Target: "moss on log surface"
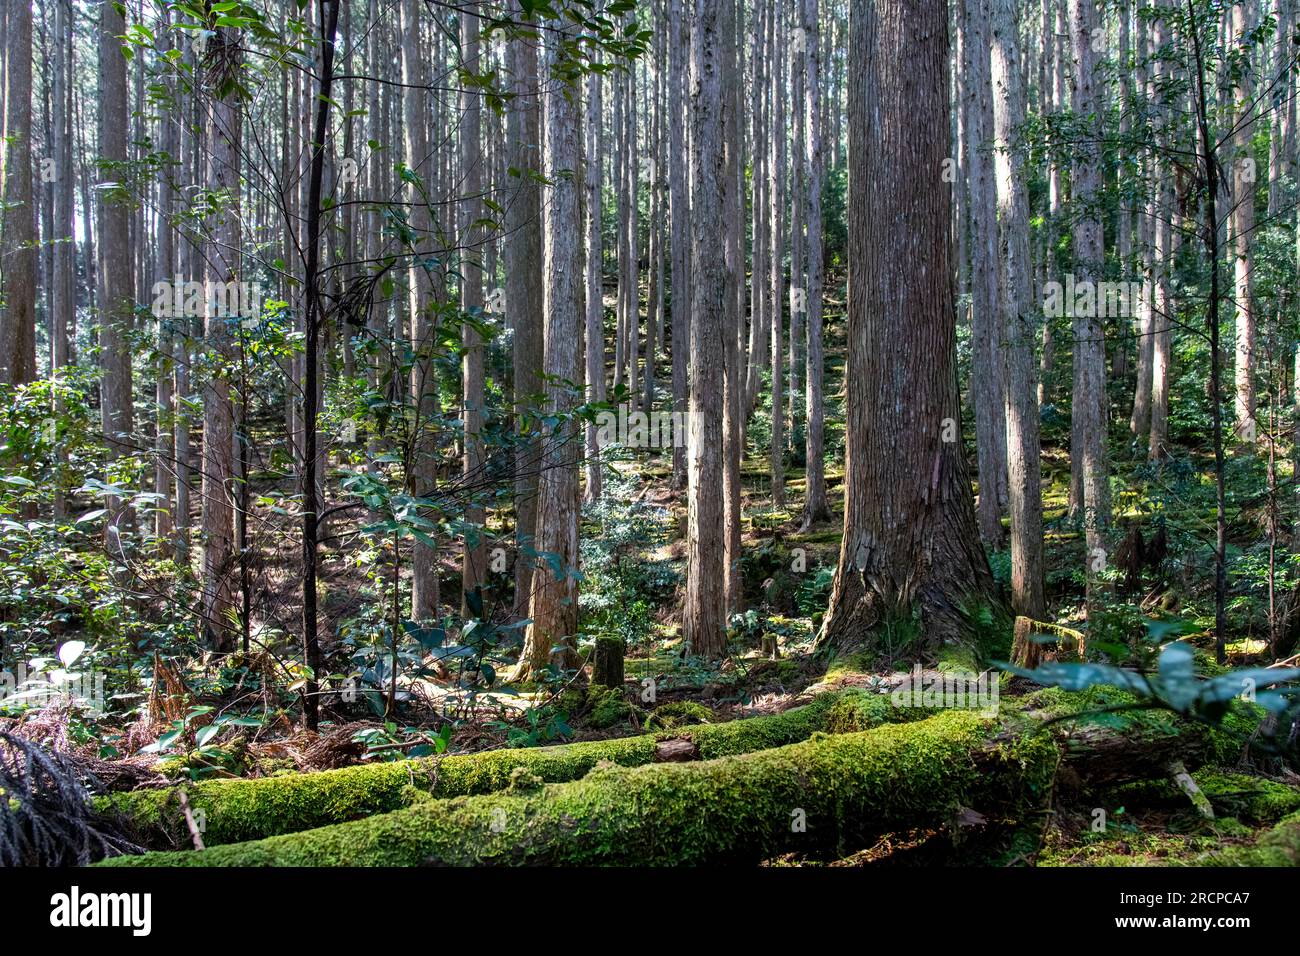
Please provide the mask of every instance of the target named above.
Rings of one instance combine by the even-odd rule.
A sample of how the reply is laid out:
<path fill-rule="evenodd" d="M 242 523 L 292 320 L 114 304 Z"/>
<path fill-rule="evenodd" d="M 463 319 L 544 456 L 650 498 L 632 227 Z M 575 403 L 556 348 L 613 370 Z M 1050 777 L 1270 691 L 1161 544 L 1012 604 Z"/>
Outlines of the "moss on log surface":
<path fill-rule="evenodd" d="M 536 865 L 664 865 L 759 862 L 784 852 L 844 851 L 893 828 L 946 825 L 963 806 L 1013 818 L 1044 803 L 1051 789 L 1059 754 L 1048 735 L 1003 736 L 997 723 L 968 712 L 944 712 L 925 720 L 836 736 L 817 735 L 805 742 L 694 763 L 664 763 L 635 767 L 602 766 L 579 780 L 480 796 L 426 801 L 363 820 L 197 852 L 156 853 L 105 860 L 105 865 L 134 866 Z"/>
<path fill-rule="evenodd" d="M 1251 846 L 1242 845 L 1227 847 L 1221 850 L 1201 855 L 1185 865 L 1216 867 L 1289 867 L 1300 866 L 1300 811 L 1286 817 L 1271 829 L 1263 833 Z"/>
<path fill-rule="evenodd" d="M 511 749 L 358 766 L 326 771 L 251 779 L 212 780 L 185 785 L 190 806 L 204 818 L 203 840 L 208 847 L 297 832 L 401 809 L 426 794 L 439 798 L 486 794 L 506 789 L 518 770 L 546 783 L 578 780 L 602 762 L 631 767 L 655 762 L 658 742 L 668 738 L 692 740 L 702 760 L 763 750 L 804 740 L 819 729 L 833 732 L 860 731 L 882 723 L 913 719 L 925 712 L 893 707 L 888 697 L 859 691 L 821 694 L 808 704 L 776 715 L 677 729 L 646 735 L 541 748 Z M 127 816 L 139 841 L 147 846 L 189 848 L 189 835 L 174 788 L 111 795 L 102 804 Z"/>

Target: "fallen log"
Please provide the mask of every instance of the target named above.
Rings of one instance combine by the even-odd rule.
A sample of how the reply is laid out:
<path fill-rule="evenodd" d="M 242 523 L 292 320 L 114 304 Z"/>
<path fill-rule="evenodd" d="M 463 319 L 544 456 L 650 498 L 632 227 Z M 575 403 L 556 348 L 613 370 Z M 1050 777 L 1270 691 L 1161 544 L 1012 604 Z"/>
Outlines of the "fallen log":
<path fill-rule="evenodd" d="M 666 740 L 688 741 L 694 748 L 689 759 L 705 760 L 762 750 L 807 739 L 814 731 L 842 732 L 863 730 L 881 723 L 913 719 L 923 712 L 893 706 L 886 696 L 851 690 L 820 695 L 806 705 L 775 715 L 683 728 L 646 735 L 541 748 L 511 749 L 356 766 L 310 773 L 251 779 L 225 779 L 186 784 L 186 796 L 193 815 L 201 821 L 202 839 L 207 847 L 302 831 L 402 809 L 422 794 L 440 798 L 490 793 L 506 789 L 520 767 L 545 783 L 578 780 L 602 762 L 631 767 L 684 757 L 681 743 L 662 751 L 660 744 Z M 131 830 L 140 844 L 157 849 L 188 847 L 193 841 L 175 788 L 110 795 L 99 800 L 103 808 L 115 810 L 129 821 Z"/>
<path fill-rule="evenodd" d="M 364 820 L 196 852 L 153 853 L 104 861 L 104 865 L 166 866 L 509 865 L 657 865 L 757 863 L 786 852 L 846 852 L 893 828 L 945 827 L 966 807 L 991 818 L 1014 819 L 1043 805 L 1049 797 L 1059 754 L 1049 735 L 1005 735 L 996 721 L 965 711 L 948 711 L 914 723 L 885 725 L 859 733 L 828 736 L 748 754 L 698 762 L 600 768 L 573 782 L 538 786 L 532 790 L 424 802 Z"/>

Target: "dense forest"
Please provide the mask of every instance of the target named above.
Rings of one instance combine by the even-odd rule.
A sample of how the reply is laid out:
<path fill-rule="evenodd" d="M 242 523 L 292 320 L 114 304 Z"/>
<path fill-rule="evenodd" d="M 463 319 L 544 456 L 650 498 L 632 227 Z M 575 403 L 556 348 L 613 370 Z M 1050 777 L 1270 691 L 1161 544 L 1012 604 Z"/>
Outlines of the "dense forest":
<path fill-rule="evenodd" d="M 1300 5 L 1275 0 L 2 0 L 3 220 L 0 224 L 0 797 L 0 864 L 11 866 L 730 865 L 769 868 L 1271 866 L 1300 864 Z"/>

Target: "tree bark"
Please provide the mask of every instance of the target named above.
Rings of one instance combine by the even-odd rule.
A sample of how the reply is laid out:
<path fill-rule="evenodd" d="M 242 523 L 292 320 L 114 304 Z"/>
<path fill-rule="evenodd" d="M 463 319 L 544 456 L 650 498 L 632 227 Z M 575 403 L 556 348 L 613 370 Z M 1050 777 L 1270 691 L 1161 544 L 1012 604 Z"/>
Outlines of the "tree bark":
<path fill-rule="evenodd" d="M 975 604 L 993 601 L 992 579 L 978 536 L 965 456 L 959 439 L 952 273 L 951 195 L 940 179 L 950 149 L 948 27 L 946 10 L 925 0 L 901 0 L 895 3 L 853 6 L 849 47 L 849 282 L 844 535 L 827 618 L 819 643 L 840 649 L 871 642 L 870 630 L 883 622 L 920 616 L 920 631 L 909 653 L 919 653 L 945 641 L 970 641 L 969 614 Z M 933 178 L 902 189 L 891 170 L 924 170 Z M 879 229 L 886 222 L 907 222 L 908 229 Z M 899 263 L 925 264 L 923 268 L 899 269 Z"/>
<path fill-rule="evenodd" d="M 581 381 L 582 301 L 579 280 L 583 263 L 580 238 L 582 230 L 576 174 L 579 163 L 579 100 L 555 72 L 561 42 L 569 38 L 567 29 L 558 29 L 547 36 L 544 105 L 544 170 L 552 184 L 549 201 L 544 204 L 544 286 L 545 297 L 544 370 L 548 378 L 546 407 L 549 415 L 567 416 L 576 402 L 566 383 Z M 547 438 L 539 475 L 536 550 L 547 557 L 535 566 L 528 629 L 514 679 L 539 676 L 549 663 L 564 671 L 578 665 L 575 649 L 578 621 L 578 565 L 579 503 L 578 460 L 581 453 L 581 437 L 572 420 L 565 418 Z"/>
<path fill-rule="evenodd" d="M 516 448 L 515 505 L 515 613 L 520 617 L 528 616 L 534 561 L 529 555 L 534 543 L 540 447 L 535 435 L 534 404 L 542 391 L 541 371 L 543 356 L 542 217 L 540 191 L 536 176 L 540 174 L 541 150 L 536 46 L 531 39 L 512 36 L 508 49 L 511 99 L 506 116 L 510 167 L 518 171 L 511 198 L 506 209 L 505 283 L 506 309 L 513 332 L 512 348 L 515 431 L 522 443 Z M 523 441 L 526 432 L 534 437 Z"/>
<path fill-rule="evenodd" d="M 966 181 L 969 206 L 972 358 L 970 388 L 975 417 L 978 472 L 978 516 L 981 539 L 990 547 L 1001 548 L 1003 541 L 1001 517 L 1007 497 L 1006 443 L 1004 323 L 999 319 L 997 274 L 998 262 L 997 195 L 992 176 L 993 109 L 990 70 L 989 0 L 964 0 L 963 69 L 965 130 L 968 138 Z"/>
<path fill-rule="evenodd" d="M 1106 405 L 1104 333 L 1098 309 L 1073 310 L 1074 388 L 1072 403 L 1073 463 L 1080 482 L 1087 553 L 1087 570 L 1090 596 L 1095 582 L 1098 554 L 1104 555 L 1110 512 L 1106 451 Z M 1097 205 L 1101 186 L 1100 154 L 1102 133 L 1102 108 L 1093 32 L 1098 28 L 1098 12 L 1091 0 L 1069 0 L 1075 66 L 1074 85 L 1074 110 L 1081 123 L 1081 140 L 1075 143 L 1071 179 L 1076 215 L 1073 231 L 1076 282 L 1097 281 L 1103 277 L 1103 248 L 1102 225 Z"/>
<path fill-rule="evenodd" d="M 462 85 L 460 96 L 460 141 L 461 181 L 465 196 L 460 208 L 461 310 L 470 321 L 462 323 L 463 472 L 470 497 L 466 502 L 464 518 L 466 527 L 462 555 L 462 596 L 480 588 L 487 571 L 487 545 L 485 537 L 485 510 L 477 500 L 476 486 L 483 481 L 484 448 L 482 435 L 486 384 L 483 339 L 472 323 L 483 321 L 484 301 L 482 255 L 486 239 L 474 223 L 482 217 L 483 161 L 480 139 L 481 131 L 480 92 Z M 480 73 L 484 66 L 479 61 L 479 22 L 476 3 L 458 9 L 461 60 L 466 69 Z M 462 616 L 466 616 L 469 608 L 462 597 Z"/>
<path fill-rule="evenodd" d="M 430 253 L 434 224 L 426 196 L 413 186 L 406 192 L 411 199 L 409 222 L 415 237 L 408 268 L 410 326 L 410 342 L 416 356 L 411 395 L 417 409 L 411 452 L 411 490 L 416 496 L 425 497 L 433 493 L 436 476 L 436 435 L 433 420 L 438 413 L 437 383 L 431 353 L 435 346 L 432 312 L 435 292 L 431 268 L 421 260 Z M 428 144 L 428 118 L 425 71 L 417 0 L 401 0 L 401 36 L 402 102 L 405 163 L 427 188 L 438 170 Z M 437 550 L 418 540 L 412 546 L 412 618 L 417 621 L 434 620 L 439 616 L 439 566 Z"/>
<path fill-rule="evenodd" d="M 37 275 L 36 212 L 33 189 L 32 164 L 34 145 L 32 138 L 32 14 L 29 0 L 13 0 L 9 6 L 5 31 L 4 91 L 3 238 L 3 286 L 5 307 L 0 318 L 0 380 L 16 385 L 33 381 L 36 376 L 35 337 Z M 125 73 L 123 64 L 121 107 L 125 115 Z M 124 129 L 121 136 L 124 149 Z"/>
<path fill-rule="evenodd" d="M 1045 615 L 1040 446 L 1035 345 L 1037 322 L 1031 291 L 1031 268 L 1029 256 L 1029 208 L 1024 149 L 1019 134 L 1025 121 L 1025 98 L 1022 86 L 1016 0 L 992 0 L 992 62 L 996 150 L 995 157 L 1000 243 L 999 311 L 1007 343 L 1006 441 L 1008 456 L 1012 604 L 1016 612 L 1038 619 Z"/>
<path fill-rule="evenodd" d="M 804 159 L 806 171 L 807 281 L 806 298 L 807 312 L 806 425 L 805 465 L 806 493 L 802 524 L 805 529 L 831 517 L 825 479 L 823 381 L 824 370 L 823 305 L 822 181 L 823 165 L 821 126 L 818 120 L 821 106 L 818 16 L 818 0 L 801 0 L 801 17 L 805 48 L 805 117 L 806 153 Z"/>
<path fill-rule="evenodd" d="M 696 0 L 692 27 L 691 148 L 692 303 L 688 469 L 687 583 L 682 632 L 692 653 L 707 658 L 719 658 L 725 650 L 725 602 L 724 583 L 725 535 L 721 490 L 724 486 L 723 423 L 727 280 L 725 263 L 718 253 L 717 238 L 722 234 L 727 177 L 723 129 L 725 49 L 727 16 L 720 7 L 728 0 Z"/>

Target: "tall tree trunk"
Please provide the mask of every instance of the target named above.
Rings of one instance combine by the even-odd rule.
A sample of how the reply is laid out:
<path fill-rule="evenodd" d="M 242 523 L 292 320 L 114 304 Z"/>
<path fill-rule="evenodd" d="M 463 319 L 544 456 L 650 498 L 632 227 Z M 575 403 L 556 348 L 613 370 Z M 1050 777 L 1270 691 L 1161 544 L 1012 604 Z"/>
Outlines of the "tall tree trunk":
<path fill-rule="evenodd" d="M 130 239 L 130 202 L 123 187 L 107 185 L 121 182 L 121 170 L 129 158 L 127 143 L 128 109 L 126 70 L 121 37 L 126 33 L 120 8 L 107 0 L 101 3 L 98 35 L 100 119 L 99 136 L 100 165 L 97 213 L 99 262 L 98 269 L 100 320 L 101 413 L 103 429 L 110 457 L 116 458 L 130 450 L 133 425 L 131 354 L 128 336 L 134 323 L 134 287 Z M 109 501 L 110 512 L 117 512 L 118 502 Z"/>
<path fill-rule="evenodd" d="M 848 199 L 849 284 L 844 534 L 827 617 L 819 644 L 843 650 L 869 641 L 876 625 L 920 615 L 919 638 L 907 651 L 916 654 L 945 641 L 968 641 L 971 635 L 966 613 L 993 596 L 992 578 L 978 536 L 964 451 L 951 426 L 959 417 L 952 271 L 951 197 L 939 178 L 950 149 L 948 16 L 945 7 L 923 0 L 892 0 L 881 4 L 852 4 L 848 57 L 849 194 Z M 894 174 L 899 169 L 928 170 L 934 179 L 901 186 Z M 887 222 L 907 222 L 908 229 L 878 229 Z M 900 263 L 926 263 L 926 268 L 899 268 Z"/>
<path fill-rule="evenodd" d="M 1007 494 L 1004 348 L 1004 324 L 999 320 L 997 274 L 998 263 L 997 198 L 992 172 L 993 108 L 990 72 L 989 0 L 966 0 L 963 45 L 964 116 L 968 146 L 966 152 L 971 254 L 971 324 L 972 358 L 970 387 L 975 418 L 979 492 L 978 511 L 981 537 L 987 546 L 1001 548 L 1003 539 L 1001 517 Z"/>
<path fill-rule="evenodd" d="M 785 43 L 785 24 L 780 0 L 773 0 L 773 9 L 768 34 L 768 62 L 772 67 L 769 141 L 773 144 L 770 168 L 769 210 L 770 242 L 767 250 L 769 258 L 769 301 L 771 312 L 771 432 L 770 465 L 772 506 L 778 510 L 785 507 L 784 463 L 785 459 L 785 433 L 783 311 L 783 258 L 785 253 L 784 216 L 786 164 L 785 125 L 787 106 L 785 90 L 787 57 L 782 54 Z"/>
<path fill-rule="evenodd" d="M 53 104 L 55 180 L 54 184 L 53 235 L 54 245 L 51 281 L 53 285 L 51 325 L 51 376 L 55 376 L 71 362 L 70 338 L 75 327 L 76 300 L 75 173 L 73 162 L 71 117 L 72 109 L 73 30 L 70 4 L 55 0 Z M 54 516 L 61 517 L 66 513 L 66 500 L 60 488 L 56 488 L 54 496 Z M 56 397 L 53 408 L 57 418 L 64 410 L 62 401 Z M 66 452 L 61 446 L 59 452 L 60 461 L 66 461 Z"/>
<path fill-rule="evenodd" d="M 561 43 L 573 41 L 567 29 L 558 28 L 547 36 L 544 105 L 544 170 L 552 184 L 550 198 L 544 205 L 544 281 L 545 303 L 544 362 L 548 414 L 564 417 L 574 408 L 575 398 L 566 382 L 581 382 L 582 290 L 578 280 L 582 266 L 579 183 L 575 175 L 579 167 L 579 100 L 556 72 Z M 535 565 L 529 625 L 514 678 L 539 677 L 548 664 L 566 670 L 579 666 L 575 650 L 578 624 L 578 589 L 579 477 L 580 435 L 572 420 L 564 419 L 548 437 L 539 475 L 536 527 L 536 550 L 549 558 Z"/>
<path fill-rule="evenodd" d="M 506 116 L 510 167 L 518 171 L 506 210 L 505 284 L 506 309 L 513 332 L 513 378 L 516 436 L 536 433 L 534 418 L 528 412 L 542 390 L 543 332 L 542 214 L 539 185 L 541 148 L 538 101 L 537 52 L 533 40 L 517 36 L 510 39 L 508 49 L 510 91 L 514 94 Z M 528 555 L 533 546 L 537 504 L 539 447 L 536 441 L 524 441 L 516 450 L 515 505 L 515 613 L 522 618 L 528 614 L 534 562 Z"/>
<path fill-rule="evenodd" d="M 725 602 L 724 585 L 725 535 L 722 499 L 717 490 L 724 487 L 723 417 L 727 306 L 726 264 L 718 254 L 717 237 L 722 234 L 727 176 L 723 126 L 724 92 L 728 16 L 720 7 L 728 0 L 696 0 L 692 28 L 691 161 L 692 233 L 692 305 L 688 466 L 687 582 L 682 632 L 692 654 L 717 659 L 725 650 Z"/>
<path fill-rule="evenodd" d="M 474 321 L 483 321 L 482 255 L 485 239 L 473 223 L 482 218 L 483 159 L 480 140 L 481 130 L 480 92 L 463 85 L 460 95 L 460 142 L 461 180 L 466 199 L 461 203 L 460 259 L 461 308 Z M 484 449 L 482 436 L 485 395 L 484 345 L 478 330 L 469 322 L 462 324 L 462 381 L 464 453 L 463 471 L 470 494 L 483 479 Z M 462 559 L 462 593 L 469 594 L 482 584 L 486 573 L 487 546 L 484 536 L 485 515 L 483 507 L 471 498 L 467 503 L 464 516 L 466 527 Z M 484 67 L 479 61 L 479 23 L 476 4 L 459 9 L 460 54 L 464 67 L 480 73 Z M 469 609 L 462 599 L 462 615 Z"/>
<path fill-rule="evenodd" d="M 204 340 L 219 364 L 206 376 L 203 386 L 202 530 L 203 534 L 202 575 L 204 591 L 204 621 L 210 644 L 219 651 L 233 650 L 235 637 L 233 587 L 236 570 L 234 544 L 234 479 L 233 444 L 234 418 L 230 384 L 235 360 L 235 333 L 241 318 L 229 311 L 230 296 L 225 310 L 219 310 L 210 292 L 204 319 Z M 240 195 L 242 110 L 236 80 L 240 64 L 239 35 L 231 28 L 222 28 L 208 39 L 203 65 L 207 91 L 209 160 L 207 184 L 220 206 L 207 225 L 209 240 L 204 251 L 207 289 L 239 282 L 243 277 L 241 265 Z M 101 248 L 113 245 L 106 241 L 101 241 Z"/>
<path fill-rule="evenodd" d="M 1029 204 L 1021 130 L 1025 120 L 1025 99 L 1019 62 L 1017 0 L 992 0 L 992 68 L 996 148 L 995 156 L 1000 242 L 999 308 L 1007 340 L 1007 386 L 1006 401 L 1012 602 L 1016 612 L 1038 620 L 1045 615 L 1040 446 L 1035 345 L 1037 322 L 1032 300 L 1029 249 Z"/>
<path fill-rule="evenodd" d="M 1235 429 L 1238 440 L 1251 445 L 1257 440 L 1255 372 L 1256 319 L 1253 292 L 1256 170 L 1251 148 L 1251 140 L 1255 127 L 1256 106 L 1254 102 L 1253 59 L 1247 52 L 1237 83 L 1234 146 L 1231 179 L 1231 212 L 1229 220 L 1234 268 L 1234 298 L 1236 314 L 1235 352 Z M 1258 26 L 1257 0 L 1242 0 L 1232 6 L 1231 27 L 1233 42 L 1246 52 L 1255 48 L 1246 35 Z"/>
<path fill-rule="evenodd" d="M 687 90 L 690 32 L 682 0 L 668 0 L 669 10 L 669 147 L 674 158 L 669 171 L 669 212 L 671 228 L 671 270 L 672 289 L 671 312 L 671 329 L 673 411 L 683 417 L 688 410 L 691 305 L 690 202 L 688 191 L 686 163 L 681 161 L 687 149 L 685 121 L 688 107 Z M 686 450 L 680 442 L 674 442 L 673 452 L 672 485 L 677 491 L 687 486 Z"/>
<path fill-rule="evenodd" d="M 155 527 L 160 553 L 169 555 L 172 543 L 174 502 L 171 492 L 171 478 L 174 471 L 174 356 L 177 319 L 182 317 L 160 316 L 157 320 L 157 345 L 159 357 L 156 370 L 156 392 L 155 491 L 162 496 L 156 504 Z M 167 166 L 163 171 L 158 184 L 160 214 L 158 231 L 156 275 L 166 279 L 176 275 L 175 232 L 171 222 L 174 210 L 176 168 Z M 172 116 L 164 115 L 161 120 L 161 145 L 165 156 L 175 157 L 179 150 L 179 127 Z M 159 38 L 166 43 L 163 54 L 172 48 L 171 39 L 164 35 Z M 177 94 L 173 84 L 167 83 L 169 95 L 173 97 Z M 170 15 L 164 10 L 164 24 Z"/>
<path fill-rule="evenodd" d="M 29 0 L 10 0 L 6 25 L 3 98 L 5 103 L 3 185 L 3 287 L 5 307 L 0 325 L 0 381 L 16 384 L 30 382 L 36 377 L 35 344 L 37 268 L 36 221 L 32 171 L 32 14 Z M 125 95 L 125 76 L 123 71 L 123 100 Z"/>
<path fill-rule="evenodd" d="M 801 0 L 801 17 L 806 49 L 805 65 L 806 73 L 805 83 L 806 173 L 807 277 L 806 462 L 806 495 L 802 524 L 805 529 L 831 516 L 826 487 L 824 465 L 824 422 L 823 389 L 824 360 L 822 300 L 823 286 L 822 205 L 821 200 L 823 163 L 820 115 L 820 72 L 818 24 L 818 0 Z"/>
<path fill-rule="evenodd" d="M 740 331 L 743 327 L 744 243 L 742 176 L 742 151 L 743 129 L 740 119 L 739 60 L 737 42 L 737 0 L 720 0 L 722 8 L 718 20 L 720 51 L 724 164 L 723 205 L 722 209 L 725 277 L 723 312 L 722 347 L 724 351 L 723 462 L 724 590 L 727 613 L 740 611 L 742 595 L 741 544 L 742 497 L 741 480 L 744 380 L 740 351 Z"/>
<path fill-rule="evenodd" d="M 334 41 L 339 13 L 339 0 L 319 0 L 316 7 L 320 52 L 315 64 L 319 77 L 311 102 L 317 104 L 309 148 L 305 235 L 304 396 L 303 400 L 304 446 L 301 491 L 303 502 L 303 652 L 308 674 L 304 691 L 304 722 L 309 729 L 316 729 L 319 709 L 317 690 L 321 674 L 321 657 L 318 638 L 317 603 L 318 539 L 324 502 L 319 490 L 317 470 L 320 464 L 317 445 L 319 435 L 317 420 L 319 413 L 320 335 L 325 316 L 320 274 L 321 202 L 333 75 Z"/>
<path fill-rule="evenodd" d="M 1074 387 L 1072 405 L 1073 463 L 1080 480 L 1087 553 L 1089 593 L 1104 559 L 1110 508 L 1106 452 L 1106 405 L 1104 336 L 1098 309 L 1075 310 L 1072 327 L 1074 342 Z M 1102 106 L 1098 88 L 1100 79 L 1094 47 L 1094 32 L 1099 28 L 1097 7 L 1089 0 L 1069 0 L 1075 66 L 1074 83 L 1074 110 L 1081 122 L 1081 140 L 1075 144 L 1071 180 L 1076 213 L 1073 234 L 1073 249 L 1078 282 L 1095 282 L 1102 278 L 1103 256 L 1102 225 L 1097 207 L 1101 185 Z"/>
<path fill-rule="evenodd" d="M 437 383 L 431 355 L 435 347 L 433 310 L 434 280 L 430 266 L 423 261 L 433 247 L 434 224 L 427 199 L 419 189 L 410 188 L 410 224 L 415 237 L 408 268 L 410 323 L 410 341 L 416 356 L 412 397 L 417 409 L 412 449 L 412 493 L 423 498 L 433 493 L 436 476 L 436 436 L 434 420 L 438 413 Z M 428 189 L 438 170 L 429 147 L 425 68 L 417 0 L 401 0 L 401 58 L 403 85 L 402 99 L 405 163 Z M 435 549 L 417 540 L 412 547 L 412 618 L 420 622 L 438 618 L 439 594 L 438 554 Z"/>
<path fill-rule="evenodd" d="M 601 153 L 602 95 L 603 78 L 599 72 L 587 76 L 586 120 L 584 132 L 585 142 L 585 203 L 586 283 L 585 352 L 587 399 L 602 403 L 606 397 L 606 355 L 604 341 L 603 262 L 602 239 L 603 180 L 603 157 Z M 597 427 L 593 421 L 586 425 L 585 455 L 586 459 L 585 498 L 589 503 L 600 499 L 602 491 L 601 461 Z"/>

